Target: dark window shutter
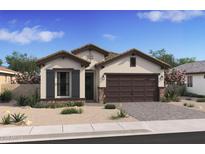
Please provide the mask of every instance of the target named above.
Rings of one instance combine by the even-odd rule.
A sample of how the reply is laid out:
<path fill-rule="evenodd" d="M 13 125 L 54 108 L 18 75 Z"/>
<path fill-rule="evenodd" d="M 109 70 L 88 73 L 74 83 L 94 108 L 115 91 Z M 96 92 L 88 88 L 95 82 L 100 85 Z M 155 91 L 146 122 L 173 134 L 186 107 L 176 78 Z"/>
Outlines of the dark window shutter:
<path fill-rule="evenodd" d="M 73 70 L 72 73 L 72 98 L 79 98 L 80 96 L 80 71 L 78 70 Z"/>
<path fill-rule="evenodd" d="M 55 80 L 54 70 L 46 70 L 46 98 L 50 98 L 48 99 L 53 98 L 55 97 L 55 82 L 54 78 Z"/>

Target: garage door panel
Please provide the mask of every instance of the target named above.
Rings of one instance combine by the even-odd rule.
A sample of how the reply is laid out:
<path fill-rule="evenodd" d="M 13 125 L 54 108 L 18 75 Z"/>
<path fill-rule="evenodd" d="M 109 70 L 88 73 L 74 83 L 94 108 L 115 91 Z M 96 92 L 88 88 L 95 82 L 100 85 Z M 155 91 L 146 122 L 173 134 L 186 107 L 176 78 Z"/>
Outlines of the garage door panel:
<path fill-rule="evenodd" d="M 143 96 L 136 96 L 138 97 L 133 97 L 133 101 L 131 102 L 136 102 L 137 99 L 137 102 L 141 102 L 145 101 L 145 97 Z"/>
<path fill-rule="evenodd" d="M 107 79 L 106 96 L 106 101 L 111 102 L 131 102 L 150 101 L 157 101 L 158 99 L 158 79 L 157 75 L 107 75 Z"/>

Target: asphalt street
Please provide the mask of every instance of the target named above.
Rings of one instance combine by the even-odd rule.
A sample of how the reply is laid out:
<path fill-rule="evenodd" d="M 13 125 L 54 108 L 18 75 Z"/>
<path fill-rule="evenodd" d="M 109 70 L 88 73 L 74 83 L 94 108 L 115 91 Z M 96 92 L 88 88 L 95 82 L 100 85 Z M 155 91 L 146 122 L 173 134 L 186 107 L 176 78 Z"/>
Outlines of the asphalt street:
<path fill-rule="evenodd" d="M 205 142 L 205 133 L 203 130 L 203 132 L 199 132 L 179 133 L 165 134 L 145 135 L 126 136 L 112 137 L 90 138 L 84 139 L 77 139 L 59 140 L 42 141 L 28 142 L 23 142 L 25 145 L 25 143 L 30 144 L 204 144 Z"/>

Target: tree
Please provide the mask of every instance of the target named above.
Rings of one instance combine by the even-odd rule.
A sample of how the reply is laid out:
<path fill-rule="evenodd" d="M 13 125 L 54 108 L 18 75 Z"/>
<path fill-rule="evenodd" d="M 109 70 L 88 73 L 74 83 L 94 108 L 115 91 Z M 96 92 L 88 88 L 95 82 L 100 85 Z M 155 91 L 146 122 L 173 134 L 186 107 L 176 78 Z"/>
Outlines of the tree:
<path fill-rule="evenodd" d="M 37 58 L 36 57 L 28 56 L 26 53 L 22 54 L 18 52 L 14 52 L 10 55 L 6 56 L 6 61 L 9 66 L 7 67 L 18 72 L 24 73 L 35 74 L 39 72 L 39 69 L 36 63 Z"/>
<path fill-rule="evenodd" d="M 175 58 L 173 54 L 166 53 L 168 52 L 164 49 L 160 49 L 162 50 L 157 50 L 155 51 L 151 50 L 150 53 L 152 56 L 167 63 L 172 67 L 175 67 L 183 64 L 192 62 L 196 61 L 196 58 L 195 57 L 187 58 L 189 57 L 182 58 L 178 58 L 180 59 Z"/>
<path fill-rule="evenodd" d="M 0 58 L 0 67 L 3 63 L 3 62 Z"/>
<path fill-rule="evenodd" d="M 165 49 L 160 49 L 162 50 L 157 50 L 155 51 L 151 50 L 150 53 L 152 56 L 169 64 L 170 66 L 175 67 L 176 65 L 175 59 L 173 55 L 172 54 L 168 54 Z"/>
<path fill-rule="evenodd" d="M 194 62 L 196 61 L 196 58 L 194 57 L 190 57 L 192 58 L 181 58 L 177 60 L 177 64 L 178 66 L 184 64 Z"/>

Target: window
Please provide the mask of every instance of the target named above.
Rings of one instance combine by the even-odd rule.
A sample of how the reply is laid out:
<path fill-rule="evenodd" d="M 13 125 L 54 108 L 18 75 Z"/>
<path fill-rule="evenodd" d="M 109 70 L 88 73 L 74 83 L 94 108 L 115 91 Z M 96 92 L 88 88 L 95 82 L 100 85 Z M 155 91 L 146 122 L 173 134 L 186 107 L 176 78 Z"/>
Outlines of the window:
<path fill-rule="evenodd" d="M 193 87 L 193 77 L 191 76 L 187 76 L 187 87 Z"/>
<path fill-rule="evenodd" d="M 70 96 L 70 72 L 57 72 L 57 96 L 61 96 L 68 97 Z"/>
<path fill-rule="evenodd" d="M 130 57 L 130 67 L 135 67 L 136 65 L 136 57 Z"/>

